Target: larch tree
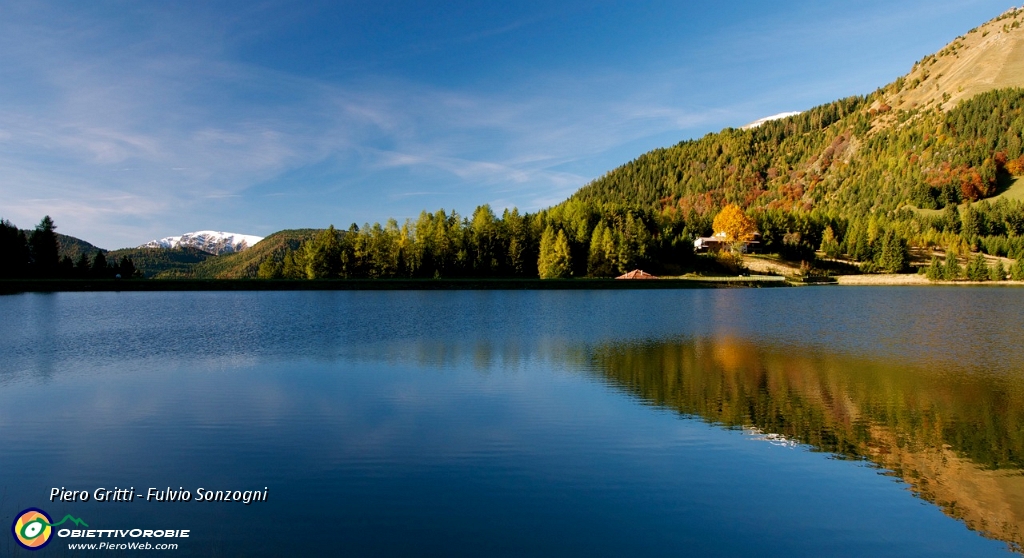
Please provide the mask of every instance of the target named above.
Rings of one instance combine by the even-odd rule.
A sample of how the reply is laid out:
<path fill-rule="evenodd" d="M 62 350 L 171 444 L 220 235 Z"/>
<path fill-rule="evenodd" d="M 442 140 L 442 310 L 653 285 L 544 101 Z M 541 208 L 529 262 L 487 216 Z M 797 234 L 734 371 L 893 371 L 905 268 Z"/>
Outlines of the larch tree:
<path fill-rule="evenodd" d="M 570 276 L 571 270 L 571 258 L 568 240 L 563 230 L 559 230 L 556 235 L 553 226 L 548 225 L 542 234 L 540 246 L 540 253 L 538 261 L 538 271 L 541 279 L 566 278 Z"/>
<path fill-rule="evenodd" d="M 831 226 L 827 226 L 823 234 L 820 249 L 828 258 L 838 258 L 841 254 L 841 248 L 839 243 Z"/>
<path fill-rule="evenodd" d="M 305 270 L 307 278 L 312 279 L 337 278 L 341 264 L 341 244 L 337 230 L 331 224 L 327 229 L 320 232 L 310 241 L 305 244 Z"/>

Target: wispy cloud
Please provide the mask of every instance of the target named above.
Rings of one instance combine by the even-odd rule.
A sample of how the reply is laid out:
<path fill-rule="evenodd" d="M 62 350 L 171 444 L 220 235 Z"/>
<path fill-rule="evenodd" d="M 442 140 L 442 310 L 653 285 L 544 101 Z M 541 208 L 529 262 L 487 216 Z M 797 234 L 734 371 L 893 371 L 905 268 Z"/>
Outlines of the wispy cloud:
<path fill-rule="evenodd" d="M 212 228 L 266 234 L 274 230 L 248 230 L 249 222 L 280 228 L 330 222 L 376 220 L 455 203 L 465 212 L 482 202 L 533 210 L 561 201 L 581 185 L 646 150 L 727 125 L 740 125 L 767 114 L 809 107 L 785 105 L 793 97 L 758 64 L 771 60 L 768 44 L 795 51 L 803 44 L 786 42 L 806 21 L 787 22 L 781 17 L 760 29 L 754 20 L 729 25 L 705 37 L 708 46 L 665 55 L 652 67 L 582 65 L 578 68 L 517 66 L 515 60 L 476 60 L 476 64 L 506 63 L 515 79 L 437 79 L 413 66 L 426 49 L 473 59 L 475 50 L 551 24 L 552 13 L 522 14 L 455 33 L 366 54 L 366 67 L 346 75 L 344 65 L 329 71 L 300 71 L 240 54 L 281 21 L 300 27 L 317 13 L 314 7 L 262 3 L 229 13 L 205 6 L 180 14 L 173 5 L 119 7 L 116 14 L 102 4 L 0 4 L 0 215 L 26 227 L 45 214 L 53 214 L 62 230 L 114 248 L 191 230 Z M 801 90 L 825 96 L 827 79 L 800 83 Z M 899 21 L 907 21 L 929 5 L 899 9 Z M 735 68 L 700 61 L 717 53 L 720 60 L 738 61 Z M 743 70 L 759 78 L 753 83 L 736 80 Z M 747 96 L 715 94 L 748 87 Z M 341 51 L 355 47 L 344 41 L 328 45 Z M 411 67 L 396 68 L 394 60 L 406 57 Z"/>
<path fill-rule="evenodd" d="M 437 192 L 425 192 L 403 192 L 390 194 L 388 197 L 392 200 L 399 200 L 414 197 L 428 196 L 437 194 Z"/>

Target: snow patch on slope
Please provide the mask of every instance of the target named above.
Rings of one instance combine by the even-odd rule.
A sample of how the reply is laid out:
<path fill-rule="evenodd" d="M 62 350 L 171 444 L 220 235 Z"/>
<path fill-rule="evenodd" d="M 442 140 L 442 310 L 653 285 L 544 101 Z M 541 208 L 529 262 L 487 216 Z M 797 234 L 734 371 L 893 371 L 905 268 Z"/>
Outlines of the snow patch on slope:
<path fill-rule="evenodd" d="M 264 238 L 258 236 L 216 231 L 198 231 L 151 241 L 145 244 L 140 248 L 163 248 L 167 249 L 182 248 L 195 248 L 218 255 L 242 251 L 254 245 Z"/>
<path fill-rule="evenodd" d="M 785 112 L 762 118 L 754 121 L 741 127 L 741 129 L 746 130 L 755 128 L 767 122 L 801 114 L 800 110 L 793 112 Z"/>

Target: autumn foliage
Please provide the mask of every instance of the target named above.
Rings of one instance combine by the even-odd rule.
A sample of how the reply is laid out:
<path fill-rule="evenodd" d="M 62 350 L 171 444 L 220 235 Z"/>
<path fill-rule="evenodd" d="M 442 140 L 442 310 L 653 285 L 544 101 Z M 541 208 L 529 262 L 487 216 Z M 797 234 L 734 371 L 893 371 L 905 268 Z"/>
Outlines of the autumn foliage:
<path fill-rule="evenodd" d="M 753 239 L 757 230 L 753 221 L 745 215 L 743 211 L 735 204 L 729 204 L 716 216 L 713 222 L 713 227 L 715 234 L 724 233 L 725 238 L 730 241 L 748 241 Z"/>
<path fill-rule="evenodd" d="M 1015 159 L 1009 161 L 1005 163 L 1005 170 L 1010 174 L 1014 176 L 1019 176 L 1024 175 L 1024 155 L 1023 155 Z"/>
<path fill-rule="evenodd" d="M 958 189 L 963 199 L 975 201 L 981 198 L 991 195 L 995 192 L 995 179 L 994 174 L 988 181 L 983 177 L 978 169 L 964 165 L 953 167 L 944 162 L 939 168 L 931 171 L 926 174 L 928 184 L 933 188 L 939 191 L 951 187 Z"/>

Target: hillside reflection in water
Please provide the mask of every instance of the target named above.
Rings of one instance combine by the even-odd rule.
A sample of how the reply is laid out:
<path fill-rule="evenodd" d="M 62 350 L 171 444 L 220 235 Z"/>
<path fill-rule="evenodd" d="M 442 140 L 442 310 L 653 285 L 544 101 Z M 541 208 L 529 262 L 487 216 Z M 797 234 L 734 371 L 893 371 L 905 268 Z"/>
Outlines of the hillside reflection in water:
<path fill-rule="evenodd" d="M 593 367 L 611 382 L 651 403 L 729 427 L 747 427 L 793 440 L 844 458 L 866 458 L 905 480 L 920 497 L 941 507 L 946 514 L 964 521 L 969 527 L 1020 549 L 1024 517 L 1024 382 L 1020 376 L 947 372 L 940 374 L 891 361 L 848 358 L 812 351 L 781 350 L 732 338 L 627 345 L 604 345 L 593 348 Z"/>
<path fill-rule="evenodd" d="M 955 362 L 918 367 L 906 365 L 895 358 L 843 356 L 821 350 L 777 347 L 735 337 L 726 336 L 682 340 L 570 345 L 552 344 L 532 352 L 515 345 L 424 343 L 396 352 L 427 366 L 519 367 L 523 358 L 541 358 L 558 367 L 589 370 L 608 384 L 639 398 L 644 402 L 727 428 L 737 428 L 774 443 L 799 444 L 813 451 L 829 452 L 841 459 L 867 460 L 906 482 L 914 493 L 989 538 L 1000 540 L 1019 552 L 1024 545 L 1024 380 L 1019 374 L 958 371 Z"/>

